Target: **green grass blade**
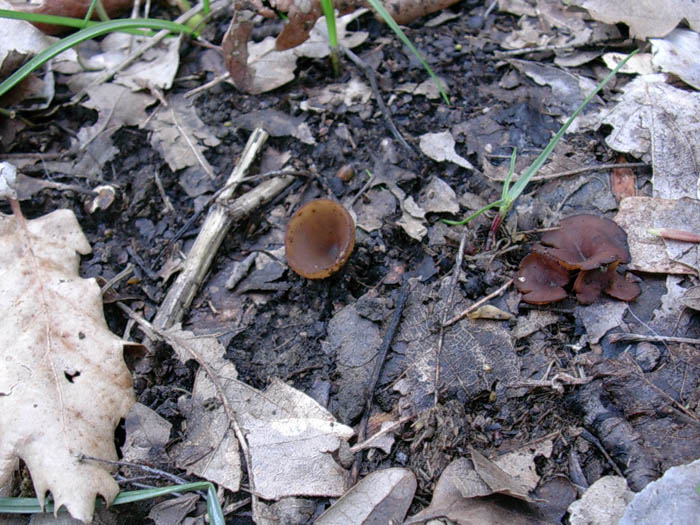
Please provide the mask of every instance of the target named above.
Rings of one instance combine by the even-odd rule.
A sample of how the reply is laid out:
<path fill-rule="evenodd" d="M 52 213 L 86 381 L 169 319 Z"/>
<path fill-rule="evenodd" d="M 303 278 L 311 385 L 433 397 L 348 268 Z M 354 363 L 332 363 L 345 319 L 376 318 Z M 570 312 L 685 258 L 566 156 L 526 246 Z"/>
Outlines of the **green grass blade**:
<path fill-rule="evenodd" d="M 12 10 L 0 9 L 0 18 L 4 18 L 22 20 L 29 22 L 59 25 L 81 29 L 99 24 L 97 21 L 86 21 L 83 19 L 35 13 L 26 13 Z"/>
<path fill-rule="evenodd" d="M 557 144 L 573 121 L 606 84 L 609 82 L 632 56 L 639 52 L 639 48 L 631 53 L 614 68 L 596 87 L 584 100 L 555 135 L 534 162 L 516 182 L 509 191 L 507 198 L 511 205 L 524 190 L 530 180 L 544 164 Z"/>
<path fill-rule="evenodd" d="M 41 506 L 36 498 L 0 498 L 0 513 L 21 514 L 39 513 L 42 512 Z M 47 504 L 47 512 L 48 508 L 49 504 Z"/>
<path fill-rule="evenodd" d="M 455 221 L 447 219 L 442 219 L 441 222 L 451 226 L 462 225 L 466 224 L 472 220 L 486 211 L 493 208 L 501 205 L 503 201 L 501 200 L 497 200 L 483 207 L 471 215 L 464 219 L 459 221 Z"/>
<path fill-rule="evenodd" d="M 338 45 L 338 37 L 337 33 L 335 12 L 333 0 L 321 0 L 321 5 L 327 27 L 330 47 L 330 58 L 334 75 L 339 76 L 340 68 L 337 49 Z"/>
<path fill-rule="evenodd" d="M 155 30 L 166 30 L 176 33 L 192 33 L 191 29 L 183 25 L 168 21 L 155 19 L 121 19 L 98 23 L 88 28 L 83 29 L 57 42 L 31 59 L 0 84 L 0 97 L 6 93 L 30 74 L 52 58 L 82 42 L 112 32 L 145 28 Z"/>
<path fill-rule="evenodd" d="M 90 27 L 100 24 L 101 22 L 76 18 L 36 13 L 25 13 L 25 12 L 0 9 L 0 18 L 6 18 L 26 21 L 32 23 L 39 23 L 69 27 L 79 29 Z M 151 36 L 151 34 L 140 30 L 132 29 L 122 30 L 122 32 L 143 36 Z"/>
<path fill-rule="evenodd" d="M 514 147 L 510 160 L 509 171 L 503 184 L 501 200 L 506 200 L 508 195 L 509 188 L 514 174 L 516 161 L 517 151 L 517 147 Z"/>
<path fill-rule="evenodd" d="M 368 0 L 368 2 L 371 6 L 384 20 L 387 24 L 395 33 L 399 38 L 419 60 L 438 87 L 443 98 L 447 104 L 451 104 L 446 92 L 441 82 L 422 55 L 405 34 L 390 14 L 384 7 L 379 0 Z"/>
<path fill-rule="evenodd" d="M 88 22 L 92 19 L 92 15 L 97 4 L 100 0 L 91 0 L 90 4 L 86 13 L 84 17 L 83 18 L 83 26 L 81 27 L 87 27 L 87 22 Z"/>
<path fill-rule="evenodd" d="M 331 48 L 336 48 L 338 45 L 338 38 L 337 33 L 335 12 L 333 2 L 333 0 L 321 0 L 321 5 L 328 29 L 329 43 Z"/>
<path fill-rule="evenodd" d="M 112 505 L 124 504 L 151 499 L 175 493 L 206 490 L 207 496 L 207 506 L 210 523 L 217 525 L 225 525 L 223 514 L 214 486 L 211 482 L 195 482 L 187 484 L 140 490 L 120 492 L 112 503 Z M 43 512 L 37 498 L 0 498 L 0 513 L 23 514 L 30 514 Z M 49 501 L 44 508 L 45 512 L 54 512 L 53 503 Z M 101 507 L 102 501 L 97 499 L 97 505 Z"/>

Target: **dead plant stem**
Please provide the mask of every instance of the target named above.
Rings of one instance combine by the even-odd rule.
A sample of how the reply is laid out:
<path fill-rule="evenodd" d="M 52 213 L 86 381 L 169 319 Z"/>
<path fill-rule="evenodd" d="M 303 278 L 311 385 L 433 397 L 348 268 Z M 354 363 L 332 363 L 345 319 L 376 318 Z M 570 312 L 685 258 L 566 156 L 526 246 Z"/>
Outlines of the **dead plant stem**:
<path fill-rule="evenodd" d="M 383 116 L 386 125 L 396 139 L 412 156 L 416 155 L 415 150 L 408 143 L 395 125 L 388 109 L 384 102 L 378 87 L 374 70 L 363 60 L 357 55 L 349 49 L 343 46 L 338 46 L 353 63 L 364 72 L 370 83 L 371 88 L 373 92 L 379 108 Z"/>
<path fill-rule="evenodd" d="M 495 291 L 479 300 L 467 308 L 459 314 L 453 317 L 447 321 L 443 323 L 442 327 L 447 327 L 464 318 L 470 313 L 478 308 L 490 300 L 500 295 L 513 283 L 513 279 L 510 279 Z"/>
<path fill-rule="evenodd" d="M 188 308 L 211 265 L 218 249 L 233 222 L 261 203 L 261 199 L 253 199 L 250 209 L 241 203 L 239 207 L 241 211 L 234 217 L 225 204 L 232 196 L 240 181 L 252 164 L 268 137 L 268 133 L 257 127 L 251 134 L 238 163 L 229 177 L 225 186 L 210 209 L 199 233 L 184 263 L 184 269 L 170 288 L 154 320 L 154 325 L 163 329 L 167 328 L 180 321 Z M 281 178 L 261 183 L 254 191 L 277 181 L 281 187 L 280 191 L 294 179 L 290 178 Z"/>
<path fill-rule="evenodd" d="M 449 291 L 446 303 L 442 312 L 442 317 L 440 321 L 440 325 L 438 345 L 436 352 L 435 361 L 434 388 L 434 405 L 437 407 L 439 395 L 440 371 L 440 360 L 442 349 L 444 342 L 444 333 L 446 325 L 446 318 L 451 309 L 455 288 L 456 288 L 463 261 L 467 234 L 467 229 L 465 226 L 461 237 L 452 277 L 449 287 Z"/>
<path fill-rule="evenodd" d="M 637 342 L 643 342 L 682 343 L 696 345 L 700 345 L 700 339 L 670 336 L 656 335 L 648 335 L 629 333 L 615 333 L 609 335 L 609 342 L 614 343 L 622 341 Z"/>
<path fill-rule="evenodd" d="M 410 288 L 409 279 L 404 275 L 402 281 L 400 292 L 389 327 L 379 348 L 370 380 L 368 384 L 367 397 L 363 417 L 359 426 L 357 434 L 357 440 L 359 444 L 364 441 L 366 437 L 366 430 L 372 406 L 374 394 L 384 362 L 394 336 L 398 328 Z M 352 474 L 353 484 L 357 481 L 362 457 L 361 451 L 356 454 L 352 470 Z"/>

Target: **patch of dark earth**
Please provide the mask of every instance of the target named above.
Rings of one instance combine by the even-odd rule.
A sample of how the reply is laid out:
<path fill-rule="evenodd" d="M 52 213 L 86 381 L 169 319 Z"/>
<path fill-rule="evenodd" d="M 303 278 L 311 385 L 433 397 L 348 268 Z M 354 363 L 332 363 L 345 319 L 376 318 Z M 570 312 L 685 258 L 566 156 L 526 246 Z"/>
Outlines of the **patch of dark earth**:
<path fill-rule="evenodd" d="M 355 251 L 342 271 L 326 280 L 309 282 L 289 270 L 267 283 L 263 278 L 243 293 L 224 288 L 232 264 L 257 251 L 273 252 L 282 247 L 280 217 L 270 213 L 281 209 L 287 217 L 303 202 L 323 196 L 339 199 L 357 193 L 366 182 L 365 169 L 377 174 L 411 173 L 397 184 L 406 194 L 415 196 L 437 174 L 460 195 L 468 191 L 491 201 L 500 197 L 500 184 L 480 174 L 405 151 L 390 135 L 374 100 L 360 113 L 341 106 L 325 113 L 303 113 L 298 105 L 310 89 L 363 76 L 351 63 L 343 63 L 341 76 L 334 79 L 325 60 L 301 59 L 293 82 L 264 95 L 250 96 L 223 82 L 195 98 L 199 116 L 221 142 L 205 154 L 217 173 L 198 197 L 190 197 L 163 159 L 150 146 L 145 130 L 124 127 L 115 137 L 120 156 L 105 167 L 101 180 L 119 187 L 117 200 L 105 211 L 85 212 L 86 195 L 65 191 L 44 190 L 21 204 L 30 219 L 60 208 L 73 209 L 94 250 L 81 261 L 81 276 L 111 279 L 132 262 L 135 273 L 117 284 L 113 293 L 151 321 L 173 280 L 157 276 L 167 257 L 176 250 L 188 251 L 201 226 L 201 218 L 173 245 L 175 235 L 229 176 L 250 134 L 230 122 L 257 110 L 273 109 L 291 116 L 302 116 L 317 144 L 310 146 L 290 137 L 271 137 L 266 146 L 290 154 L 292 168 L 307 173 L 280 196 L 236 224 L 218 252 L 213 267 L 184 321 L 185 328 L 219 335 L 243 382 L 261 390 L 278 377 L 307 393 L 336 414 L 348 394 L 339 389 L 336 357 L 323 345 L 332 316 L 370 292 L 383 300 L 371 318 L 384 334 L 400 290 L 400 281 L 386 279 L 397 267 L 432 287 L 453 272 L 462 229 L 447 229 L 445 234 L 417 242 L 396 225 L 401 207 L 372 233 L 359 232 Z M 390 454 L 374 450 L 363 457 L 359 476 L 390 466 L 410 467 L 419 479 L 411 513 L 427 507 L 440 474 L 453 459 L 468 456 L 470 446 L 492 457 L 550 438 L 554 444 L 551 455 L 537 457 L 537 473 L 547 482 L 566 480 L 568 501 L 602 476 L 616 472 L 613 461 L 636 491 L 671 466 L 693 460 L 700 445 L 698 422 L 680 412 L 676 406 L 698 406 L 698 358 L 673 346 L 656 345 L 655 357 L 640 376 L 619 364 L 619 355 L 637 356 L 638 344 L 602 342 L 595 352 L 584 342 L 585 331 L 571 301 L 540 309 L 557 313 L 559 321 L 517 341 L 522 380 L 581 370 L 596 378 L 589 385 L 563 385 L 560 391 L 539 387 L 510 389 L 487 384 L 480 394 L 468 397 L 454 385 L 440 391 L 434 408 L 416 415 L 399 429 Z M 499 40 L 513 28 L 516 18 L 496 11 L 483 18 L 487 6 L 477 1 L 464 1 L 451 8 L 458 16 L 433 29 L 417 20 L 406 32 L 448 86 L 451 104 L 393 90 L 397 85 L 426 80 L 425 70 L 384 25 L 365 15 L 351 29 L 370 31 L 369 40 L 355 52 L 375 68 L 381 92 L 399 129 L 417 151 L 419 135 L 453 129 L 457 152 L 479 168 L 486 158 L 467 123 L 489 114 L 493 146 L 488 163 L 507 163 L 513 147 L 526 154 L 538 154 L 560 125 L 544 110 L 549 91 L 521 75 L 516 88 L 501 88 L 500 81 L 512 70 L 494 56 Z M 496 290 L 514 274 L 533 237 L 513 237 L 504 229 L 499 234 L 496 252 L 482 253 L 488 225 L 485 220 L 469 228 L 459 291 L 472 302 Z M 176 400 L 193 387 L 195 363 L 181 364 L 165 346 L 156 346 L 156 352 L 133 375 L 138 400 L 173 423 L 171 446 L 184 435 Z M 36 126 L 21 132 L 6 153 L 62 153 L 69 147 L 68 135 L 95 120 L 93 112 L 69 105 L 44 118 L 35 117 Z M 398 416 L 399 395 L 392 388 L 405 372 L 400 354 L 390 351 L 374 397 L 374 408 Z M 521 199 L 534 207 L 508 219 L 521 231 L 542 227 L 541 210 L 555 208 L 555 192 L 546 189 L 556 183 L 534 184 Z M 644 274 L 642 295 L 625 321 L 633 328 L 650 319 L 663 291 L 663 280 Z M 183 51 L 181 78 L 174 91 L 186 91 L 214 78 L 200 67 L 203 48 L 190 43 Z M 612 162 L 615 154 L 604 146 L 603 130 L 565 138 L 571 150 L 588 153 L 590 164 Z M 104 306 L 110 329 L 122 335 L 128 324 L 123 312 L 110 303 Z M 123 520 L 144 520 L 150 505 L 116 507 Z M 176 213 L 166 213 L 153 177 L 157 172 Z M 565 209 L 567 214 L 591 211 L 585 195 Z M 348 183 L 337 179 L 336 172 L 349 163 L 356 174 Z M 249 523 L 250 509 L 245 507 L 229 517 L 232 523 Z M 639 192 L 648 194 L 650 173 L 642 171 Z M 223 16 L 213 22 L 219 39 L 229 21 Z M 696 317 L 683 335 L 696 338 L 700 330 Z M 507 311 L 509 293 L 491 302 Z M 318 498 L 317 516 L 331 502 Z M 356 426 L 361 416 L 355 415 L 341 422 Z M 612 419 L 618 423 L 614 436 L 605 422 Z M 49 179 L 67 181 L 60 173 L 47 173 Z M 254 182 L 241 185 L 240 194 L 254 186 Z M 520 303 L 521 316 L 533 309 Z M 441 217 L 429 216 L 430 225 L 436 225 Z M 134 329 L 130 334 L 138 341 L 142 334 Z M 152 465 L 173 471 L 173 465 Z M 516 321 L 503 321 L 514 329 Z"/>

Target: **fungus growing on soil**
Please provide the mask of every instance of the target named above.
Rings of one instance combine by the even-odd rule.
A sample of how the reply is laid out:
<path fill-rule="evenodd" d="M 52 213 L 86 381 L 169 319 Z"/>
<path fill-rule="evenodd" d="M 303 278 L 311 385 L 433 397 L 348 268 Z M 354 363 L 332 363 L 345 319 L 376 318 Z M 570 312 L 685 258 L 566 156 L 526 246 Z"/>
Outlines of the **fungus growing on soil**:
<path fill-rule="evenodd" d="M 623 276 L 616 271 L 617 263 L 614 263 L 607 266 L 592 270 L 581 271 L 578 275 L 574 284 L 573 289 L 576 293 L 578 302 L 582 304 L 591 304 L 597 299 L 602 291 L 611 296 L 624 301 L 632 301 L 639 295 L 641 291 L 638 284 L 629 281 Z"/>
<path fill-rule="evenodd" d="M 630 262 L 630 256 L 627 243 L 627 235 L 614 221 L 593 215 L 583 214 L 566 218 L 561 221 L 559 229 L 544 234 L 541 240 L 542 247 L 535 247 L 536 251 L 555 257 L 563 265 L 569 269 L 593 270 L 615 262 L 626 263 Z"/>
<path fill-rule="evenodd" d="M 291 269 L 301 276 L 310 279 L 323 279 L 338 271 L 348 260 L 354 247 L 355 237 L 355 224 L 347 210 L 339 203 L 326 199 L 316 199 L 302 206 L 292 217 L 287 227 L 285 238 L 285 248 L 287 261 Z"/>
<path fill-rule="evenodd" d="M 569 272 L 554 259 L 544 254 L 533 252 L 524 258 L 516 275 L 514 281 L 517 288 L 523 295 L 523 301 L 532 304 L 546 304 L 567 298 L 567 292 L 562 287 L 569 283 Z"/>
<path fill-rule="evenodd" d="M 571 216 L 562 220 L 560 229 L 544 234 L 540 243 L 533 248 L 533 252 L 523 259 L 515 279 L 516 286 L 523 295 L 524 302 L 535 304 L 545 304 L 566 298 L 566 293 L 563 288 L 569 281 L 569 270 L 580 270 L 574 282 L 573 289 L 579 302 L 583 304 L 591 304 L 604 292 L 613 297 L 626 301 L 634 300 L 641 292 L 639 286 L 616 272 L 617 266 L 621 263 L 628 263 L 630 259 L 626 233 L 613 221 L 593 215 L 583 215 Z"/>

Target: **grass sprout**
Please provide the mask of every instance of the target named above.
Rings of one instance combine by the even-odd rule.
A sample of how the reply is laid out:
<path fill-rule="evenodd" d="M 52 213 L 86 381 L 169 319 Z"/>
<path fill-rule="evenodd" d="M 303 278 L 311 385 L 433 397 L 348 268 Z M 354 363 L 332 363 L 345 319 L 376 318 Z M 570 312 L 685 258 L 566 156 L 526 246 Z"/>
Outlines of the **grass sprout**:
<path fill-rule="evenodd" d="M 375 10 L 398 37 L 418 59 L 437 86 L 445 102 L 449 104 L 449 98 L 442 83 L 423 56 L 413 44 L 390 14 L 379 0 L 368 0 L 368 4 Z M 337 77 L 339 73 L 339 66 L 337 50 L 338 42 L 335 12 L 333 4 L 333 0 L 320 0 L 321 5 L 328 29 L 329 39 L 329 44 L 331 48 L 331 59 L 334 73 Z"/>
<path fill-rule="evenodd" d="M 338 76 L 340 71 L 338 53 L 338 37 L 337 33 L 335 12 L 333 0 L 320 0 L 321 5 L 328 31 L 330 50 L 330 57 L 334 75 Z"/>
<path fill-rule="evenodd" d="M 489 209 L 498 207 L 498 214 L 494 219 L 489 230 L 486 246 L 488 250 L 495 240 L 495 235 L 503 220 L 510 210 L 517 199 L 525 189 L 532 178 L 544 164 L 573 121 L 598 93 L 639 50 L 635 50 L 622 60 L 596 87 L 584 100 L 562 126 L 535 160 L 520 176 L 515 183 L 511 186 L 514 173 L 517 150 L 514 149 L 510 161 L 509 171 L 503 185 L 501 198 L 483 207 L 463 220 L 457 221 L 443 219 L 443 222 L 449 225 L 464 225 Z"/>
<path fill-rule="evenodd" d="M 413 44 L 390 14 L 379 0 L 367 0 L 370 5 L 382 18 L 385 22 L 394 32 L 398 37 L 418 59 L 437 86 L 445 102 L 450 105 L 450 100 L 442 83 L 420 52 Z"/>
<path fill-rule="evenodd" d="M 147 500 L 174 493 L 197 491 L 202 490 L 206 491 L 207 509 L 209 523 L 217 525 L 226 525 L 220 503 L 218 499 L 214 485 L 210 482 L 195 482 L 187 484 L 140 490 L 120 492 L 110 505 L 117 505 Z M 37 498 L 0 498 L 0 513 L 23 514 L 30 514 L 54 511 L 53 502 L 47 502 L 43 510 Z M 104 506 L 102 500 L 97 500 L 96 506 Z"/>
<path fill-rule="evenodd" d="M 147 18 L 143 19 L 121 19 L 102 22 L 90 23 L 90 26 L 80 30 L 60 40 L 35 56 L 17 70 L 0 84 L 0 96 L 4 95 L 34 71 L 59 54 L 83 42 L 109 33 L 121 31 L 130 31 L 143 29 L 160 30 L 166 30 L 176 33 L 192 34 L 194 30 L 184 25 L 164 20 Z M 14 16 L 5 16 L 7 10 L 0 10 L 0 17 L 13 18 L 20 18 L 16 16 L 17 12 L 11 12 Z M 30 21 L 29 17 L 21 17 L 24 19 Z M 82 22 L 82 19 L 72 19 Z M 32 18 L 39 16 L 34 14 Z M 31 15 L 29 12 L 24 15 Z M 42 18 L 48 15 L 41 15 Z"/>

